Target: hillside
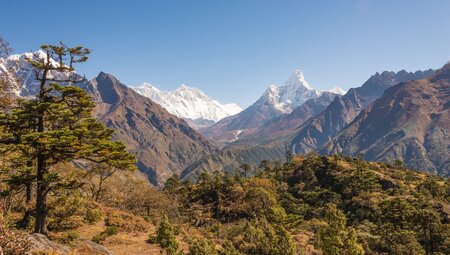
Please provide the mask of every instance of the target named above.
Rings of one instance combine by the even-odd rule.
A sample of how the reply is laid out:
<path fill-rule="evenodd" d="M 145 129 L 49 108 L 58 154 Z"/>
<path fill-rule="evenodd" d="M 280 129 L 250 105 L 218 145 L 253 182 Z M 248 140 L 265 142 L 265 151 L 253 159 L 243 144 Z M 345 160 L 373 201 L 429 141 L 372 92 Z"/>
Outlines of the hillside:
<path fill-rule="evenodd" d="M 311 119 L 300 127 L 290 143 L 291 150 L 296 153 L 306 153 L 320 149 L 324 144 L 330 141 L 333 137 L 356 117 L 360 112 L 377 98 L 381 96 L 385 89 L 404 81 L 422 79 L 432 74 L 432 70 L 412 72 L 407 72 L 403 70 L 398 72 L 387 72 L 377 73 L 369 78 L 361 87 L 350 89 L 343 97 L 336 97 L 332 103 L 328 105 L 326 109 L 318 115 Z"/>
<path fill-rule="evenodd" d="M 294 109 L 290 114 L 281 116 L 273 119 L 267 122 L 255 131 L 249 135 L 240 137 L 241 138 L 234 143 L 236 144 L 252 144 L 263 145 L 269 143 L 286 143 L 291 136 L 296 133 L 301 126 L 311 118 L 319 114 L 339 95 L 324 92 L 317 98 L 309 99 L 300 106 Z"/>
<path fill-rule="evenodd" d="M 114 138 L 125 143 L 129 151 L 135 154 L 138 160 L 137 165 L 138 169 L 147 175 L 149 180 L 155 185 L 160 185 L 173 174 L 181 174 L 181 171 L 197 159 L 218 151 L 217 147 L 189 126 L 186 122 L 167 112 L 164 108 L 126 86 L 111 75 L 101 72 L 95 79 L 90 82 L 88 90 L 93 97 L 97 105 L 94 112 L 97 118 L 108 127 L 115 129 Z"/>
<path fill-rule="evenodd" d="M 271 85 L 257 101 L 244 110 L 237 114 L 223 119 L 210 127 L 206 128 L 200 129 L 201 133 L 219 143 L 228 144 L 236 141 L 241 138 L 252 134 L 264 125 L 269 123 L 273 120 L 290 113 L 310 99 L 318 98 L 325 94 L 326 96 L 331 97 L 337 95 L 331 92 L 323 92 L 312 88 L 305 78 L 303 72 L 299 70 L 295 70 L 283 86 Z M 343 91 L 335 88 L 334 91 Z"/>
<path fill-rule="evenodd" d="M 157 191 L 143 183 L 122 175 L 109 180 L 106 191 L 108 195 L 96 203 L 83 196 L 83 192 L 70 192 L 59 198 L 53 196 L 51 203 L 56 210 L 51 213 L 52 231 L 50 237 L 54 242 L 63 243 L 67 254 L 71 249 L 77 254 L 113 254 L 141 254 L 146 253 L 155 254 L 175 248 L 185 254 L 287 254 L 327 254 L 328 249 L 335 249 L 339 254 L 406 254 L 448 254 L 450 239 L 450 183 L 447 179 L 409 170 L 402 167 L 339 156 L 327 157 L 310 155 L 306 157 L 295 157 L 290 164 L 280 165 L 267 161 L 251 177 L 245 178 L 241 175 L 201 174 L 196 183 L 189 182 L 181 183 L 174 177 L 167 182 L 164 191 Z M 57 246 L 46 243 L 39 247 L 51 250 Z M 170 245 L 163 249 L 159 240 L 166 240 Z M 23 231 L 15 234 L 8 242 L 14 242 Z M 101 246 L 87 242 L 91 239 L 96 240 Z M 5 239 L 0 238 L 0 246 L 5 247 Z M 163 215 L 169 215 L 168 222 Z M 7 237 L 12 237 L 9 229 Z M 334 238 L 332 242 L 327 236 Z"/>
<path fill-rule="evenodd" d="M 367 160 L 388 161 L 394 159 L 402 160 L 408 167 L 423 170 L 444 176 L 450 176 L 450 64 L 448 64 L 427 79 L 401 83 L 385 91 L 384 95 L 359 114 L 352 123 L 339 133 L 330 143 L 325 145 L 323 151 L 325 153 L 342 153 L 348 155 L 355 155 L 362 153 Z"/>

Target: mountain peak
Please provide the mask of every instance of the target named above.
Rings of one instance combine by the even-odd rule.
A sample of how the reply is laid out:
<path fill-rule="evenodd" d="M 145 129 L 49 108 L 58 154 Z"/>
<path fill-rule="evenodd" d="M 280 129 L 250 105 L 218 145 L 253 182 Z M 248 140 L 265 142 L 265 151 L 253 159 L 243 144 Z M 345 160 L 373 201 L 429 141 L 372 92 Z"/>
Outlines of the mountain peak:
<path fill-rule="evenodd" d="M 191 92 L 198 93 L 204 95 L 204 93 L 199 89 L 195 87 L 191 87 L 185 84 L 182 84 L 180 87 L 175 90 L 175 91 L 184 92 Z"/>
<path fill-rule="evenodd" d="M 308 90 L 313 90 L 312 86 L 307 82 L 304 76 L 304 74 L 300 69 L 296 69 L 291 75 L 289 79 L 285 82 L 285 85 L 288 87 L 295 87 L 297 88 L 302 87 Z"/>
<path fill-rule="evenodd" d="M 100 80 L 106 79 L 116 81 L 118 81 L 113 75 L 102 71 L 101 70 L 95 79 L 102 79 Z"/>
<path fill-rule="evenodd" d="M 149 98 L 153 101 L 163 106 L 166 110 L 175 115 L 182 118 L 188 119 L 191 124 L 199 125 L 198 127 L 204 127 L 205 120 L 210 121 L 207 123 L 211 124 L 225 117 L 236 114 L 242 110 L 240 107 L 235 104 L 221 104 L 217 101 L 210 98 L 203 92 L 200 89 L 183 84 L 173 91 L 161 91 L 147 83 L 133 88 L 135 90 L 139 93 Z"/>
<path fill-rule="evenodd" d="M 325 92 L 329 92 L 334 94 L 343 95 L 347 92 L 341 88 L 337 86 L 336 86 L 332 88 L 325 91 Z"/>
<path fill-rule="evenodd" d="M 92 82 L 92 83 L 97 89 L 101 97 L 102 101 L 106 103 L 111 104 L 117 103 L 120 99 L 120 95 L 117 90 L 117 85 L 120 85 L 120 82 L 112 75 L 101 71 L 97 76 Z"/>

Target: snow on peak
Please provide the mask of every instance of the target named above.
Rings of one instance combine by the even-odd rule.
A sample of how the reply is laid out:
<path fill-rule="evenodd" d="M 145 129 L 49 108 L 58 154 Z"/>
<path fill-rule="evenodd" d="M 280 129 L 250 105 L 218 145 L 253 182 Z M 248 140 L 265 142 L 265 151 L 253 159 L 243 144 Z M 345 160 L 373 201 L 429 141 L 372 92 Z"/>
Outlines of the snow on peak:
<path fill-rule="evenodd" d="M 4 73 L 4 72 L 15 75 L 13 76 L 18 79 L 17 82 L 13 82 L 15 87 L 10 88 L 12 93 L 19 97 L 27 97 L 32 96 L 37 94 L 40 88 L 40 83 L 36 79 L 34 70 L 30 63 L 28 63 L 27 58 L 42 61 L 46 64 L 47 56 L 45 52 L 41 50 L 37 50 L 37 51 L 20 54 L 14 54 L 9 56 L 5 58 L 0 58 L 0 73 Z M 50 71 L 48 75 L 62 79 L 72 74 L 76 74 L 75 72 L 68 74 L 62 74 L 58 72 L 54 71 Z M 54 59 L 50 59 L 50 63 L 55 67 L 59 65 Z"/>
<path fill-rule="evenodd" d="M 313 90 L 312 86 L 307 82 L 302 71 L 298 69 L 296 69 L 291 75 L 289 79 L 285 82 L 285 86 L 288 87 L 299 88 L 303 88 L 307 90 Z"/>
<path fill-rule="evenodd" d="M 314 89 L 310 84 L 305 78 L 304 74 L 301 70 L 297 69 L 291 75 L 288 79 L 283 86 L 270 85 L 259 101 L 263 103 L 267 102 L 273 106 L 279 111 L 283 113 L 290 113 L 294 109 L 298 107 L 308 100 L 313 98 L 317 98 L 321 96 L 323 92 Z M 326 91 L 336 94 L 343 94 L 346 92 L 340 88 L 336 87 L 332 89 Z"/>
<path fill-rule="evenodd" d="M 284 86 L 270 85 L 264 94 L 262 98 L 261 97 L 262 102 L 267 102 L 273 106 L 279 111 L 283 113 L 289 113 L 295 108 L 303 104 L 306 100 L 320 96 L 320 92 L 314 90 L 310 84 L 305 80 L 304 73 L 300 70 L 295 70 L 286 82 Z"/>
<path fill-rule="evenodd" d="M 233 103 L 229 104 L 221 104 L 217 101 L 210 98 L 198 88 L 190 87 L 184 84 L 183 84 L 178 88 L 172 91 L 162 91 L 147 83 L 132 88 L 139 93 L 149 98 L 153 101 L 159 104 L 171 113 L 179 117 L 192 120 L 208 120 L 216 122 L 225 117 L 239 113 L 242 109 L 238 105 Z"/>
<path fill-rule="evenodd" d="M 346 91 L 339 87 L 336 86 L 332 88 L 324 91 L 329 92 L 340 95 L 344 95 L 346 92 Z"/>

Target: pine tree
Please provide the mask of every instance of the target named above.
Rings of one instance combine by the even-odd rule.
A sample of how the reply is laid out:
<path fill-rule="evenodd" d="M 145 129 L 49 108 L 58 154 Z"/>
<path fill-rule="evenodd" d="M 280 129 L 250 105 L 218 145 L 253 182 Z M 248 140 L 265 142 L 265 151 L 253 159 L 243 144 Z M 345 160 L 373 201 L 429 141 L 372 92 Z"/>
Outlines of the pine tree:
<path fill-rule="evenodd" d="M 35 233 L 47 234 L 47 197 L 50 191 L 62 188 L 75 188 L 79 185 L 71 181 L 67 181 L 62 178 L 60 173 L 53 168 L 56 164 L 64 162 L 69 163 L 75 160 L 86 160 L 100 164 L 104 164 L 121 169 L 132 169 L 135 163 L 134 156 L 125 152 L 125 146 L 119 142 L 111 141 L 112 130 L 106 128 L 92 117 L 92 110 L 95 105 L 91 97 L 81 88 L 71 85 L 85 80 L 74 73 L 74 64 L 84 62 L 88 59 L 89 50 L 82 47 L 70 48 L 61 43 L 61 46 L 44 45 L 40 48 L 46 53 L 44 57 L 37 55 L 27 59 L 35 71 L 35 76 L 40 85 L 39 92 L 33 100 L 21 100 L 9 111 L 0 115 L 0 124 L 4 130 L 0 143 L 6 146 L 19 157 L 26 158 L 31 161 L 31 174 L 35 176 L 33 180 L 36 184 Z M 18 176 L 13 173 L 11 179 Z"/>
<path fill-rule="evenodd" d="M 242 164 L 240 167 L 240 168 L 242 171 L 243 175 L 245 179 L 248 177 L 248 174 L 251 169 L 251 166 L 249 164 L 245 163 L 246 164 Z"/>
<path fill-rule="evenodd" d="M 216 248 L 215 249 L 215 245 L 212 241 L 205 239 L 195 239 L 189 248 L 189 255 L 217 255 L 219 254 Z"/>
<path fill-rule="evenodd" d="M 353 255 L 363 255 L 364 251 L 361 245 L 359 245 L 357 241 L 356 234 L 353 229 L 347 230 L 346 227 L 346 218 L 344 214 L 337 208 L 335 204 L 327 203 L 325 211 L 325 220 L 328 225 L 320 230 L 319 235 L 319 246 L 322 250 L 324 254 L 331 255 L 338 255 L 342 254 Z"/>
<path fill-rule="evenodd" d="M 235 248 L 231 242 L 232 241 L 226 240 L 222 246 L 222 248 L 219 252 L 219 255 L 242 255 L 242 253 L 241 253 Z"/>
<path fill-rule="evenodd" d="M 175 238 L 174 228 L 172 224 L 170 222 L 167 216 L 165 216 L 162 220 L 157 231 L 157 235 L 156 239 L 161 248 L 166 251 L 167 255 L 173 255 L 178 254 L 177 252 L 179 248 L 179 244 Z"/>
<path fill-rule="evenodd" d="M 172 193 L 176 192 L 176 190 L 180 188 L 181 184 L 179 176 L 177 174 L 173 174 L 169 179 L 168 178 L 164 185 L 164 191 L 169 192 L 167 193 Z"/>

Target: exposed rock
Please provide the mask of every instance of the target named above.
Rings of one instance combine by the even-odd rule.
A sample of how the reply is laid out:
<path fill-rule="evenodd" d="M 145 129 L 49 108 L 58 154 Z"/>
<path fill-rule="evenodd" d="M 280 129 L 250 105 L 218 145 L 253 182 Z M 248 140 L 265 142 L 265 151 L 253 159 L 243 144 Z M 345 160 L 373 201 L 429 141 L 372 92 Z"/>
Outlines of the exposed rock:
<path fill-rule="evenodd" d="M 427 79 L 405 82 L 392 87 L 385 91 L 384 95 L 363 111 L 329 143 L 325 145 L 321 152 L 326 153 L 341 153 L 355 156 L 362 152 L 367 160 L 376 161 L 385 161 L 402 160 L 410 168 L 430 172 L 444 176 L 450 176 L 450 63 Z"/>
<path fill-rule="evenodd" d="M 35 233 L 35 234 L 30 235 L 31 251 L 44 251 L 48 252 L 53 251 L 51 252 L 56 252 L 62 255 L 70 254 L 71 250 L 69 247 L 56 243 L 50 240 L 45 236 L 44 235 Z"/>
<path fill-rule="evenodd" d="M 409 73 L 403 70 L 397 73 L 389 72 L 377 73 L 371 77 L 360 87 L 354 89 L 350 89 L 343 97 L 336 97 L 332 103 L 328 105 L 324 111 L 304 124 L 293 138 L 290 147 L 293 152 L 303 154 L 320 149 L 325 144 L 333 139 L 336 134 L 352 121 L 365 107 L 369 106 L 372 102 L 383 94 L 384 90 L 401 82 L 426 78 L 432 74 L 434 70 L 420 71 Z"/>
<path fill-rule="evenodd" d="M 115 255 L 105 247 L 94 242 L 89 240 L 85 240 L 76 246 L 75 251 L 80 254 L 100 255 Z"/>
<path fill-rule="evenodd" d="M 217 152 L 218 148 L 192 128 L 183 120 L 169 113 L 162 107 L 123 84 L 112 75 L 101 72 L 89 85 L 87 89 L 96 102 L 95 114 L 106 126 L 115 130 L 114 138 L 125 143 L 129 151 L 136 155 L 138 161 L 137 166 L 141 172 L 145 173 L 154 185 L 160 185 L 173 174 L 180 174 L 188 165 L 206 155 Z"/>

